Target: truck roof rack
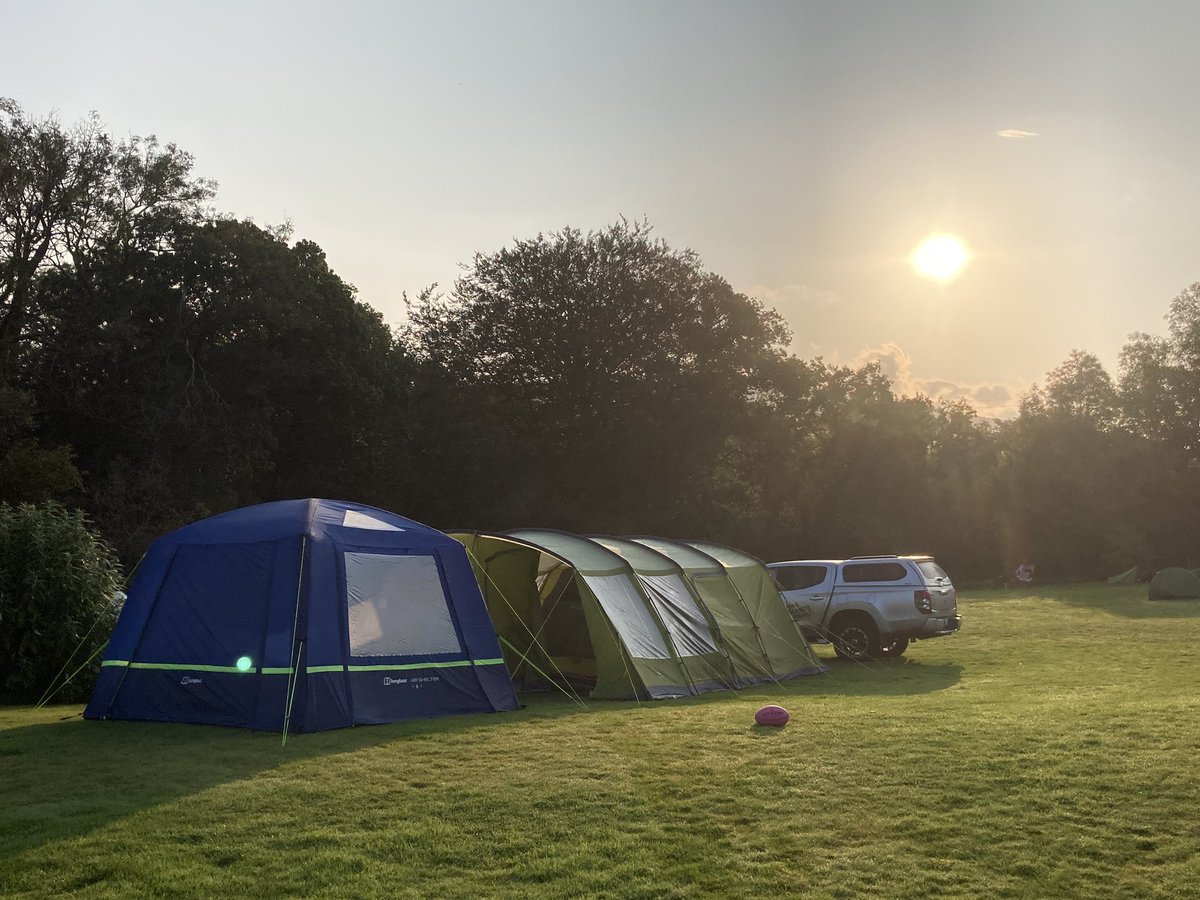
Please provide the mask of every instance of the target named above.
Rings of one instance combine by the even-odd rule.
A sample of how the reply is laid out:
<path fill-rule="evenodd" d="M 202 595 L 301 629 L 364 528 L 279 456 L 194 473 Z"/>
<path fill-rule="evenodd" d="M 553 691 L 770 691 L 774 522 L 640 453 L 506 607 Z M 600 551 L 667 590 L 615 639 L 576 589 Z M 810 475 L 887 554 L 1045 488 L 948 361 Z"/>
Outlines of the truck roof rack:
<path fill-rule="evenodd" d="M 849 560 L 887 559 L 898 559 L 899 557 L 894 554 L 874 554 L 876 555 L 860 556 L 854 556 L 849 558 Z"/>

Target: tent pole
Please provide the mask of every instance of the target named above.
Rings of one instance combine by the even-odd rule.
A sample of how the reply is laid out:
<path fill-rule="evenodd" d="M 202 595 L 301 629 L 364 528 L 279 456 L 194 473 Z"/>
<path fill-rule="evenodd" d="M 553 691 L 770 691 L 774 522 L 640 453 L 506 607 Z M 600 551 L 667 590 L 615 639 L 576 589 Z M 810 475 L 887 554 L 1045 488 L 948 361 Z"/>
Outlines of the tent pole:
<path fill-rule="evenodd" d="M 286 741 L 291 715 L 292 699 L 298 674 L 297 670 L 299 663 L 300 655 L 297 651 L 296 635 L 298 628 L 298 622 L 303 583 L 303 576 L 306 559 L 308 533 L 302 535 L 301 552 L 297 582 L 291 650 L 289 659 L 290 665 L 288 691 L 283 724 L 282 746 L 286 746 Z"/>
<path fill-rule="evenodd" d="M 292 678 L 290 683 L 286 706 L 281 746 L 285 747 L 289 728 L 295 687 L 298 679 Z M 300 661 L 303 657 L 304 640 L 302 638 L 299 644 L 299 651 L 296 656 L 296 667 L 298 667 Z"/>
<path fill-rule="evenodd" d="M 569 681 L 550 654 L 547 648 L 540 643 L 539 636 L 548 619 L 547 615 L 537 633 L 532 631 L 488 571 L 485 563 L 481 563 L 472 550 L 464 544 L 469 557 L 473 561 L 496 592 L 505 603 L 516 619 L 530 636 L 532 640 L 531 649 L 535 646 L 542 650 L 543 654 L 558 673 L 565 683 L 569 685 Z M 522 658 L 522 662 L 529 662 L 526 654 Z M 566 589 L 565 585 L 559 596 L 560 600 Z M 576 699 L 582 703 L 582 698 L 576 693 Z M 500 637 L 498 631 L 496 637 Z M 510 673 L 511 676 L 516 673 Z"/>

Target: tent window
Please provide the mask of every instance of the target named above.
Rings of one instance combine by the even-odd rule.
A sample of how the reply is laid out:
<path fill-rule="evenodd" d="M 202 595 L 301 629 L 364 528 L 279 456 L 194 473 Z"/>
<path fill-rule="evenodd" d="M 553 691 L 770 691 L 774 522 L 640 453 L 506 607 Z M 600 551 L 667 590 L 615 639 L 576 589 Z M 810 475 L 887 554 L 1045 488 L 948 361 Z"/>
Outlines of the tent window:
<path fill-rule="evenodd" d="M 342 524 L 345 527 L 371 530 L 401 532 L 405 530 L 369 515 L 353 510 L 347 510 L 344 514 Z"/>
<path fill-rule="evenodd" d="M 631 656 L 644 659 L 669 659 L 670 655 L 657 625 L 646 608 L 645 601 L 629 578 L 624 575 L 589 576 L 583 578 L 591 589 Z"/>
<path fill-rule="evenodd" d="M 660 617 L 666 626 L 671 639 L 680 655 L 692 656 L 718 652 L 706 620 L 681 578 L 677 575 L 639 576 Z"/>
<path fill-rule="evenodd" d="M 344 554 L 348 610 L 350 653 L 357 657 L 411 656 L 462 652 L 435 560 L 432 556 L 410 556 L 348 552 Z"/>

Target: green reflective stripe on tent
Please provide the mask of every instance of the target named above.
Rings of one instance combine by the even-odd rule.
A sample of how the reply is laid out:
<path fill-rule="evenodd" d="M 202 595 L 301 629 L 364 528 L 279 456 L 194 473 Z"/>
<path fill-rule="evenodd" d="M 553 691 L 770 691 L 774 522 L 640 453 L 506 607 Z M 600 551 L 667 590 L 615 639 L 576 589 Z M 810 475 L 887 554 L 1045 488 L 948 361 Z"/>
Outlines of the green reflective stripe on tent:
<path fill-rule="evenodd" d="M 101 665 L 144 670 L 189 671 L 238 674 L 289 675 L 294 671 L 289 667 L 275 667 L 241 670 L 234 666 L 199 665 L 133 662 L 122 660 L 106 660 Z M 433 668 L 453 668 L 471 666 L 488 666 L 504 664 L 504 658 L 465 660 L 392 665 L 353 665 L 347 666 L 335 665 L 306 667 L 305 672 L 309 674 L 350 671 L 398 671 Z"/>
<path fill-rule="evenodd" d="M 255 674 L 260 671 L 254 668 L 240 669 L 236 666 L 222 666 L 214 665 L 134 662 L 122 660 L 105 660 L 101 666 L 115 666 L 141 670 L 190 671 L 195 671 L 219 673 L 229 673 L 243 675 Z M 262 674 L 290 674 L 290 669 L 262 670 Z"/>
<path fill-rule="evenodd" d="M 357 665 L 351 664 L 346 666 L 347 671 L 353 672 L 358 671 L 401 671 L 436 668 L 456 668 L 472 666 L 484 666 L 505 664 L 503 658 L 496 659 L 462 660 L 392 665 L 383 664 L 375 665 Z"/>
<path fill-rule="evenodd" d="M 405 664 L 381 664 L 359 665 L 352 664 L 344 666 L 323 666 L 307 667 L 305 671 L 310 674 L 347 671 L 352 672 L 375 671 L 404 671 L 441 668 L 458 668 L 472 666 L 488 666 L 505 664 L 503 657 L 494 659 L 462 660 Z"/>

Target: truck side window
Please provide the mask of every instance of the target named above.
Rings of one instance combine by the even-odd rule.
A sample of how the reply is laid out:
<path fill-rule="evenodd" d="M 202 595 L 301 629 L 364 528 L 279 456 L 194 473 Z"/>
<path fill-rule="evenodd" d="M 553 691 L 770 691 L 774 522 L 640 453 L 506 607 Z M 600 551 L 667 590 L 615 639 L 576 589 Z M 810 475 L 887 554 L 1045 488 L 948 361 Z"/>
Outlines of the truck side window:
<path fill-rule="evenodd" d="M 784 591 L 801 590 L 821 584 L 826 578 L 826 566 L 790 566 L 772 568 L 771 571 L 780 589 Z"/>
<path fill-rule="evenodd" d="M 870 563 L 848 564 L 843 567 L 842 574 L 844 583 L 886 582 L 904 580 L 908 571 L 899 563 L 883 562 L 885 563 Z"/>

